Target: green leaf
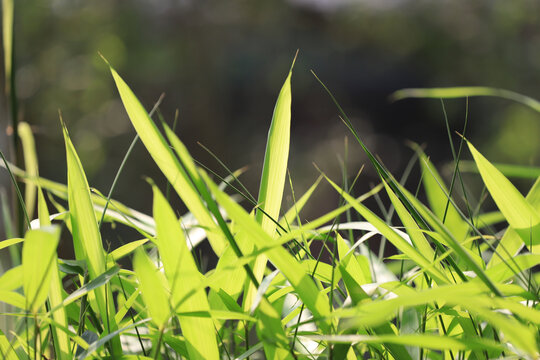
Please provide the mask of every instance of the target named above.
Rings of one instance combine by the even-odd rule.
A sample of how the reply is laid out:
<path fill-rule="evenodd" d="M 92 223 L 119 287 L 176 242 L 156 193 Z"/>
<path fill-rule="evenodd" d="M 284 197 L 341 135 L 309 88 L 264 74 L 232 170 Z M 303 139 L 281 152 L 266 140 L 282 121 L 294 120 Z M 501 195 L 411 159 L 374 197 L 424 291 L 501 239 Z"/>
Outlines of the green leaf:
<path fill-rule="evenodd" d="M 433 212 L 446 226 L 452 233 L 457 240 L 461 242 L 465 240 L 468 232 L 468 224 L 464 222 L 459 213 L 454 206 L 453 202 L 450 202 L 447 195 L 449 193 L 441 177 L 428 158 L 419 148 L 418 151 L 420 155 L 420 163 L 423 171 L 422 180 L 430 206 Z"/>
<path fill-rule="evenodd" d="M 25 122 L 18 122 L 18 133 L 22 143 L 25 166 L 27 174 L 32 177 L 38 177 L 38 163 L 37 158 L 34 138 L 29 124 Z M 37 188 L 34 184 L 30 183 L 25 186 L 25 203 L 28 215 L 31 220 L 33 217 L 33 213 L 36 201 L 36 192 Z"/>
<path fill-rule="evenodd" d="M 263 211 L 256 210 L 256 221 L 261 224 L 262 229 L 274 239 L 276 235 L 275 233 L 276 225 L 274 221 L 278 221 L 281 206 L 285 182 L 289 152 L 291 113 L 291 103 L 292 99 L 291 90 L 291 83 L 292 69 L 294 65 L 294 60 L 291 68 L 278 96 L 274 110 L 267 140 L 265 156 L 259 191 L 258 204 Z M 264 274 L 267 262 L 267 258 L 264 254 L 255 259 L 253 267 L 253 272 L 256 279 L 260 282 Z M 244 303 L 245 309 L 250 308 L 256 292 L 255 287 L 251 284 L 248 289 Z"/>
<path fill-rule="evenodd" d="M 8 304 L 12 305 L 21 309 L 25 309 L 26 307 L 27 302 L 25 297 L 19 293 L 14 291 L 0 290 L 0 301 L 5 303 Z"/>
<path fill-rule="evenodd" d="M 164 328 L 170 317 L 171 309 L 168 299 L 168 297 L 157 274 L 158 269 L 154 265 L 142 248 L 138 248 L 135 253 L 133 264 L 134 270 L 139 282 L 139 289 L 145 304 L 151 316 L 152 320 L 161 331 Z"/>
<path fill-rule="evenodd" d="M 287 337 L 282 325 L 280 315 L 266 299 L 262 299 L 257 309 L 256 314 L 258 319 L 256 328 L 259 339 L 263 342 L 266 359 L 293 359 L 290 350 L 289 352 L 290 345 L 288 344 Z"/>
<path fill-rule="evenodd" d="M 506 348 L 498 343 L 488 339 L 478 338 L 458 338 L 454 337 L 423 334 L 406 335 L 401 334 L 399 335 L 381 335 L 377 336 L 361 335 L 306 335 L 307 338 L 317 341 L 323 341 L 331 343 L 355 343 L 378 344 L 394 344 L 410 346 L 415 346 L 427 349 L 440 350 L 484 350 L 489 349 L 502 350 Z"/>
<path fill-rule="evenodd" d="M 504 175 L 503 175 L 484 157 L 480 154 L 472 144 L 468 142 L 469 148 L 473 156 L 483 180 L 490 194 L 510 225 L 518 234 L 526 246 L 535 245 L 540 244 L 540 215 L 526 200 Z"/>
<path fill-rule="evenodd" d="M 75 254 L 77 260 L 86 260 L 90 279 L 95 279 L 107 270 L 104 251 L 93 205 L 91 199 L 89 186 L 82 165 L 69 136 L 67 129 L 64 125 L 63 129 L 66 151 L 68 175 L 68 199 L 70 218 L 72 229 Z M 117 327 L 113 317 L 108 315 L 115 313 L 112 293 L 110 289 L 103 287 L 95 291 L 98 312 L 102 317 L 105 331 L 110 332 L 116 331 Z M 120 340 L 117 336 L 112 342 L 114 354 L 119 354 L 121 350 Z"/>
<path fill-rule="evenodd" d="M 500 263 L 511 262 L 512 258 L 523 248 L 524 244 L 519 235 L 512 227 L 509 227 L 504 234 L 489 262 L 487 265 L 488 269 Z M 527 202 L 536 210 L 540 210 L 540 178 L 538 178 L 531 188 L 526 197 Z M 536 249 L 539 245 L 534 245 L 532 251 L 533 253 L 537 253 Z"/>
<path fill-rule="evenodd" d="M 317 323 L 323 331 L 328 331 L 330 327 L 327 317 L 329 316 L 328 299 L 324 293 L 319 290 L 312 279 L 306 273 L 302 265 L 297 262 L 285 249 L 280 246 L 268 249 L 265 253 L 268 258 L 283 274 L 289 281 L 294 288 L 300 298 L 306 306 L 313 314 L 315 318 L 323 319 Z M 248 213 L 232 200 L 224 193 L 218 189 L 217 185 L 210 180 L 207 175 L 201 172 L 201 174 L 218 202 L 227 212 L 229 216 L 235 223 L 238 229 L 250 235 L 247 239 L 251 241 L 256 248 L 263 249 L 274 241 Z"/>
<path fill-rule="evenodd" d="M 7 338 L 1 330 L 0 331 L 0 356 L 5 360 L 19 360 L 13 348 Z"/>
<path fill-rule="evenodd" d="M 149 241 L 149 239 L 143 239 L 141 240 L 133 241 L 127 244 L 123 245 L 111 252 L 107 255 L 107 258 L 110 259 L 113 264 L 120 259 L 130 254 L 134 251 L 139 247 L 143 245 Z"/>
<path fill-rule="evenodd" d="M 535 110 L 540 112 L 540 102 L 532 98 L 508 90 L 488 87 L 449 87 L 447 88 L 432 88 L 404 89 L 397 91 L 391 95 L 391 99 L 395 101 L 407 98 L 433 98 L 440 99 L 474 97 L 478 96 L 499 97 L 509 99 L 525 105 Z"/>
<path fill-rule="evenodd" d="M 157 245 L 171 289 L 171 296 L 176 312 L 210 311 L 205 290 L 201 289 L 181 303 L 177 309 L 177 304 L 193 289 L 203 280 L 203 276 L 199 271 L 191 253 L 188 248 L 184 233 L 176 216 L 165 198 L 154 184 L 153 188 L 154 198 L 153 210 L 157 231 Z M 179 320 L 191 359 L 220 359 L 213 321 L 209 319 L 183 316 L 179 316 Z"/>
<path fill-rule="evenodd" d="M 404 238 L 399 235 L 381 219 L 366 207 L 344 191 L 335 183 L 323 174 L 330 185 L 332 185 L 339 194 L 363 217 L 376 228 L 399 250 L 406 255 L 419 266 L 424 269 L 440 284 L 448 283 L 448 281 L 445 274 L 438 269 L 432 266 L 432 261 L 427 259 L 424 255 L 407 242 Z M 395 197 L 394 193 L 390 191 L 387 193 Z"/>
<path fill-rule="evenodd" d="M 11 90 L 12 67 L 13 53 L 13 34 L 14 12 L 14 0 L 2 0 L 2 26 L 3 40 L 4 60 L 5 82 L 5 88 L 9 94 Z"/>
<path fill-rule="evenodd" d="M 26 307 L 31 313 L 36 313 L 44 303 L 48 294 L 53 270 L 56 269 L 56 250 L 59 240 L 60 234 L 60 230 L 57 226 L 52 227 L 44 227 L 38 230 L 31 230 L 26 233 L 24 242 L 22 255 L 23 277 L 23 287 L 26 300 Z"/>
<path fill-rule="evenodd" d="M 0 277 L 0 290 L 4 291 L 8 291 L 15 290 L 23 286 L 23 267 L 20 265 L 13 267 L 3 273 Z"/>
<path fill-rule="evenodd" d="M 68 322 L 65 308 L 61 306 L 63 299 L 63 286 L 59 271 L 57 255 L 55 253 L 53 258 L 51 271 L 52 273 L 49 292 L 49 301 L 51 308 L 58 308 L 55 312 L 52 313 L 53 320 L 57 323 L 66 328 L 68 328 Z M 71 349 L 69 345 L 70 341 L 67 333 L 59 331 L 57 327 L 52 327 L 52 332 L 56 355 L 58 360 L 71 359 Z M 38 216 L 40 224 L 40 227 L 51 225 L 49 212 L 43 194 L 42 189 L 38 186 Z"/>
<path fill-rule="evenodd" d="M 338 317 L 349 317 L 349 326 L 359 327 L 372 326 L 384 323 L 396 316 L 398 309 L 430 304 L 434 302 L 443 302 L 448 306 L 452 305 L 459 306 L 480 317 L 500 330 L 509 342 L 532 356 L 537 356 L 538 352 L 536 341 L 536 330 L 521 323 L 514 317 L 507 317 L 492 310 L 492 308 L 499 309 L 509 307 L 507 302 L 500 298 L 489 296 L 488 288 L 478 282 L 444 286 L 423 291 L 416 291 L 410 295 L 402 294 L 396 298 L 362 304 L 353 309 L 337 311 L 333 314 Z M 516 307 L 519 304 L 512 305 L 508 310 L 513 311 L 527 311 Z"/>
<path fill-rule="evenodd" d="M 161 133 L 144 108 L 129 87 L 113 68 L 109 67 L 125 108 L 131 121 L 141 140 L 156 163 L 190 211 L 197 219 L 200 225 L 204 228 L 215 228 L 215 223 L 206 208 L 195 188 L 185 169 L 180 164 Z M 219 256 L 223 253 L 225 246 L 225 242 L 221 236 L 216 236 L 211 233 L 206 233 L 214 251 Z"/>
<path fill-rule="evenodd" d="M 22 238 L 11 238 L 13 239 L 8 239 L 0 242 L 0 250 L 2 249 L 21 242 L 25 240 Z"/>

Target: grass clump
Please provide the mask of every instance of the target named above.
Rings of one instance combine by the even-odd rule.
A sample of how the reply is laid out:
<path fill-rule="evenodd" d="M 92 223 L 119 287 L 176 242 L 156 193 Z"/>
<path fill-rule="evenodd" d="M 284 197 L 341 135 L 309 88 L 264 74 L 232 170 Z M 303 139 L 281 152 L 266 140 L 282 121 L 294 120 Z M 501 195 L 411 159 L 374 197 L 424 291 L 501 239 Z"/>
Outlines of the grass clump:
<path fill-rule="evenodd" d="M 0 333 L 0 355 L 6 359 L 260 359 L 344 359 L 367 358 L 396 359 L 438 359 L 537 358 L 540 317 L 536 267 L 540 262 L 540 187 L 538 179 L 525 198 L 500 171 L 462 137 L 450 188 L 446 184 L 421 149 L 417 149 L 427 201 L 426 205 L 392 176 L 363 143 L 350 120 L 328 90 L 345 123 L 380 176 L 380 184 L 360 197 L 351 196 L 349 184 L 340 185 L 321 172 L 321 178 L 288 210 L 281 209 L 286 180 L 291 114 L 291 69 L 278 96 L 269 132 L 258 200 L 239 190 L 238 173 L 231 172 L 227 179 L 214 178 L 193 160 L 183 143 L 166 123 L 156 124 L 118 73 L 110 67 L 117 89 L 138 137 L 190 213 L 179 218 L 159 188 L 149 179 L 154 198 L 152 216 L 145 215 L 118 202 L 91 189 L 67 129 L 63 126 L 67 159 L 67 186 L 38 177 L 37 168 L 26 171 L 6 164 L 7 169 L 26 183 L 26 209 L 31 221 L 24 237 L 0 241 L 0 248 L 22 246 L 22 261 L 0 276 L 0 300 L 14 307 L 12 312 L 3 314 L 14 325 Z M 459 160 L 468 146 L 477 169 L 499 211 L 484 214 L 479 206 L 473 208 L 462 181 Z M 302 210 L 321 181 L 327 182 L 341 197 L 340 207 L 309 222 L 302 221 Z M 448 97 L 501 94 L 530 106 L 534 100 L 498 90 L 459 88 L 401 91 L 396 96 Z M 135 229 L 141 236 L 110 252 L 102 248 L 101 223 L 112 222 Z M 202 241 L 208 241 L 218 260 L 216 267 L 203 274 L 191 250 Z M 365 198 L 385 192 L 395 216 L 385 220 L 364 204 Z M 55 252 L 62 231 L 71 234 L 76 259 L 58 259 Z M 367 241 L 379 235 L 395 248 L 396 254 L 386 260 L 373 242 L 367 247 Z M 36 164 L 30 132 L 21 124 L 27 158 Z M 236 202 L 238 192 L 251 201 L 251 209 Z M 126 256 L 132 259 L 133 268 L 122 268 L 117 262 Z M 37 201 L 38 219 L 32 220 L 33 203 Z M 457 185 L 462 186 L 464 197 L 455 198 Z M 505 230 L 493 234 L 494 225 Z M 49 205 L 56 209 L 49 215 Z"/>

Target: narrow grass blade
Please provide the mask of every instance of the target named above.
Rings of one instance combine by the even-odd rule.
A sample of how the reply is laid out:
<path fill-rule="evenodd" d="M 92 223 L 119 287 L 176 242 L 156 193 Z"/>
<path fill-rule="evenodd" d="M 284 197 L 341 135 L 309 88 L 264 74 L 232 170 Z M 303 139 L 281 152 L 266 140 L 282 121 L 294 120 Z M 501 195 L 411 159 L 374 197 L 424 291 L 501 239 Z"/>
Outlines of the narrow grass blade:
<path fill-rule="evenodd" d="M 492 163 L 504 176 L 510 178 L 533 179 L 537 179 L 540 175 L 540 167 L 519 165 L 510 164 Z M 460 172 L 478 172 L 477 167 L 473 161 L 460 161 Z"/>
<path fill-rule="evenodd" d="M 429 243 L 425 237 L 422 231 L 401 202 L 385 182 L 384 184 L 388 195 L 397 213 L 409 235 L 412 243 L 417 250 L 427 259 L 435 259 L 435 254 Z M 450 281 L 446 278 L 446 284 Z M 442 270 L 440 274 L 444 274 Z"/>
<path fill-rule="evenodd" d="M 537 356 L 538 350 L 536 342 L 536 330 L 528 327 L 512 317 L 508 317 L 491 310 L 500 308 L 497 298 L 486 295 L 487 288 L 472 283 L 445 286 L 414 293 L 409 295 L 404 294 L 394 299 L 378 301 L 360 305 L 353 310 L 343 310 L 350 313 L 350 325 L 359 326 L 372 326 L 383 323 L 396 316 L 398 309 L 406 308 L 438 302 L 462 307 L 493 325 L 502 332 L 507 340 L 532 356 Z M 337 312 L 335 315 L 340 316 Z"/>
<path fill-rule="evenodd" d="M 489 192 L 500 210 L 504 215 L 507 221 L 518 234 L 527 247 L 540 244 L 540 215 L 526 200 L 504 175 L 501 174 L 485 157 L 480 154 L 472 144 L 468 142 L 469 148 L 477 165 L 483 180 Z"/>
<path fill-rule="evenodd" d="M 0 355 L 2 359 L 9 360 L 19 360 L 18 356 L 16 355 L 15 351 L 10 343 L 4 333 L 0 330 Z"/>
<path fill-rule="evenodd" d="M 407 98 L 433 98 L 440 99 L 474 97 L 479 96 L 498 97 L 508 99 L 520 103 L 540 112 L 540 102 L 534 99 L 509 90 L 487 87 L 451 87 L 447 88 L 429 88 L 405 89 L 397 91 L 390 96 L 391 100 L 395 101 Z"/>
<path fill-rule="evenodd" d="M 262 228 L 271 238 L 275 238 L 276 221 L 278 220 L 281 206 L 286 177 L 288 158 L 289 154 L 291 111 L 291 104 L 292 100 L 291 89 L 291 81 L 292 71 L 296 57 L 295 58 L 288 75 L 282 87 L 277 99 L 267 140 L 265 156 L 259 190 L 258 203 L 262 211 L 256 210 L 256 221 L 261 224 Z M 256 259 L 253 266 L 253 272 L 257 281 L 261 281 L 266 267 L 267 259 L 264 255 Z M 245 309 L 250 309 L 256 290 L 253 286 L 249 286 L 245 300 L 244 298 Z"/>
<path fill-rule="evenodd" d="M 0 290 L 4 291 L 8 291 L 15 290 L 23 286 L 23 268 L 21 264 L 17 266 L 13 267 L 3 273 L 0 277 Z"/>
<path fill-rule="evenodd" d="M 259 339 L 263 342 L 266 359 L 274 359 L 278 360 L 285 359 L 294 359 L 289 349 L 289 344 L 281 322 L 280 314 L 272 306 L 266 299 L 263 298 L 256 311 L 257 319 L 257 326 L 256 328 Z"/>
<path fill-rule="evenodd" d="M 125 108 L 132 123 L 140 137 L 143 143 L 158 166 L 189 209 L 197 219 L 202 227 L 213 228 L 215 224 L 204 205 L 189 177 L 174 155 L 169 146 L 155 124 L 151 119 L 146 111 L 129 87 L 111 66 L 110 69 Z M 222 254 L 225 247 L 225 243 L 221 237 L 211 234 L 207 234 L 209 240 L 213 249 L 218 256 Z"/>
<path fill-rule="evenodd" d="M 176 216 L 165 198 L 154 184 L 153 188 L 154 198 L 153 210 L 157 229 L 157 244 L 160 254 L 171 289 L 172 300 L 175 310 L 179 312 L 202 311 L 209 311 L 210 309 L 205 291 L 200 290 L 186 300 L 176 309 L 176 305 L 196 286 L 202 281 L 203 276 L 199 271 L 186 242 L 183 231 Z M 211 319 L 192 317 L 180 316 L 179 319 L 182 330 L 191 359 L 219 359 L 219 352 L 213 323 Z"/>
<path fill-rule="evenodd" d="M 25 122 L 20 122 L 18 125 L 18 132 L 22 143 L 25 167 L 27 174 L 33 177 L 38 177 L 38 165 L 35 144 L 34 138 L 29 124 Z M 36 202 L 36 195 L 37 189 L 35 185 L 31 183 L 25 185 L 25 203 L 27 212 L 30 219 L 33 219 L 33 213 Z"/>
<path fill-rule="evenodd" d="M 71 225 L 76 259 L 86 261 L 90 279 L 95 279 L 100 275 L 106 272 L 106 264 L 105 255 L 94 209 L 91 199 L 89 187 L 82 165 L 69 136 L 67 128 L 63 126 L 67 160 L 68 180 L 68 200 Z M 103 287 L 95 290 L 97 308 L 104 324 L 104 328 L 107 333 L 115 331 L 117 327 L 111 314 L 115 314 L 111 288 Z M 113 352 L 118 355 L 121 351 L 119 338 L 117 337 L 112 340 Z"/>
<path fill-rule="evenodd" d="M 362 335 L 306 335 L 306 337 L 313 340 L 324 341 L 331 343 L 355 343 L 378 344 L 394 344 L 419 347 L 428 349 L 439 350 L 505 350 L 504 346 L 494 341 L 488 339 L 474 338 L 462 338 L 424 334 L 406 335 L 401 334 L 399 335 L 380 335 L 376 336 Z"/>
<path fill-rule="evenodd" d="M 386 237 L 394 246 L 419 266 L 424 269 L 440 284 L 448 283 L 446 275 L 439 270 L 431 266 L 431 260 L 426 259 L 423 254 L 413 247 L 403 238 L 399 235 L 382 220 L 361 203 L 357 201 L 351 196 L 343 191 L 339 186 L 323 174 L 325 178 L 334 189 L 363 217 L 380 231 L 382 235 Z"/>
<path fill-rule="evenodd" d="M 468 232 L 468 227 L 467 223 L 463 221 L 459 213 L 455 208 L 453 204 L 447 197 L 448 191 L 441 177 L 425 153 L 418 148 L 417 150 L 420 154 L 420 164 L 422 168 L 422 181 L 424 186 L 431 210 L 450 230 L 458 241 L 464 241 Z"/>
<path fill-rule="evenodd" d="M 68 327 L 68 322 L 65 308 L 61 306 L 63 299 L 62 291 L 63 291 L 62 281 L 59 273 L 57 256 L 55 252 L 52 262 L 52 273 L 49 292 L 49 303 L 51 308 L 58 308 L 55 312 L 52 313 L 52 317 L 55 322 L 66 328 Z M 71 350 L 69 344 L 69 338 L 67 333 L 60 331 L 54 326 L 52 330 L 53 339 L 55 347 L 55 351 L 58 360 L 71 359 Z M 40 225 L 40 227 L 51 225 L 49 212 L 41 188 L 37 188 L 38 194 L 38 214 Z"/>
<path fill-rule="evenodd" d="M 329 331 L 330 325 L 327 319 L 329 315 L 328 300 L 326 295 L 318 289 L 314 282 L 306 273 L 304 268 L 283 248 L 281 246 L 274 247 L 265 252 L 266 255 L 270 260 L 283 274 L 289 281 L 306 306 L 313 314 L 316 319 L 323 319 L 317 323 L 323 331 Z M 272 239 L 250 215 L 217 187 L 205 174 L 201 172 L 205 181 L 218 202 L 227 212 L 229 216 L 235 223 L 239 230 L 243 231 L 250 235 L 248 238 L 253 243 L 256 248 L 263 248 L 273 243 Z"/>
<path fill-rule="evenodd" d="M 23 276 L 23 286 L 27 304 L 27 308 L 31 313 L 36 313 L 44 303 L 48 295 L 53 271 L 55 269 L 56 249 L 59 241 L 60 231 L 59 227 L 44 227 L 39 230 L 31 230 L 26 233 L 22 256 Z"/>
<path fill-rule="evenodd" d="M 0 242 L 0 250 L 19 243 L 24 241 L 24 239 L 22 238 L 14 238 L 10 239 L 4 240 Z"/>
<path fill-rule="evenodd" d="M 5 85 L 6 93 L 10 93 L 12 73 L 13 49 L 13 33 L 14 11 L 14 0 L 2 0 L 2 28 L 3 38 L 4 60 L 5 81 Z"/>
<path fill-rule="evenodd" d="M 505 262 L 511 262 L 512 259 L 525 245 L 518 233 L 510 226 L 506 231 L 497 246 L 486 268 L 490 268 L 498 264 Z M 538 178 L 529 191 L 525 199 L 532 207 L 538 211 L 540 211 L 540 178 Z M 538 245 L 534 245 L 532 250 L 534 251 Z"/>
<path fill-rule="evenodd" d="M 129 325 L 121 329 L 116 330 L 93 343 L 82 353 L 76 358 L 79 360 L 83 360 L 92 354 L 108 342 L 115 338 L 118 338 L 121 333 L 129 330 L 137 326 L 143 325 L 145 323 L 149 321 L 149 319 L 145 319 Z M 123 359 L 124 355 L 116 357 L 114 356 L 111 358 L 115 359 L 120 358 L 118 359 Z M 140 357 L 143 358 L 145 357 Z"/>
<path fill-rule="evenodd" d="M 143 240 L 139 240 L 131 242 L 120 247 L 111 252 L 107 255 L 107 258 L 114 263 L 120 259 L 130 254 L 136 250 L 139 247 L 143 245 L 149 241 L 149 239 L 141 239 Z"/>
<path fill-rule="evenodd" d="M 133 262 L 133 267 L 139 282 L 139 290 L 155 325 L 162 331 L 170 318 L 171 310 L 167 295 L 157 274 L 158 270 L 147 256 L 142 248 L 138 248 L 135 254 Z"/>
<path fill-rule="evenodd" d="M 0 301 L 10 305 L 12 305 L 21 309 L 26 309 L 28 301 L 27 303 L 26 297 L 17 292 L 14 291 L 0 290 Z"/>

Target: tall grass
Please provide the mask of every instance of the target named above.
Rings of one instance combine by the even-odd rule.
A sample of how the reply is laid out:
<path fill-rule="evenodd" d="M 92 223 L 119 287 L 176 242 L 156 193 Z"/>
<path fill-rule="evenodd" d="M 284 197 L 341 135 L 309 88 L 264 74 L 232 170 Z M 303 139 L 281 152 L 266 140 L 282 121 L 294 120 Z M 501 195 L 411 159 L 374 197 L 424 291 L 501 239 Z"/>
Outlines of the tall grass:
<path fill-rule="evenodd" d="M 31 218 L 36 202 L 37 216 L 22 238 L 11 238 L 0 242 L 0 249 L 22 244 L 22 262 L 0 276 L 0 300 L 17 310 L 0 315 L 14 319 L 15 326 L 0 332 L 0 356 L 4 359 L 259 359 L 345 359 L 368 358 L 395 359 L 436 359 L 539 358 L 539 276 L 534 270 L 540 262 L 540 181 L 535 181 L 526 197 L 463 136 L 455 158 L 455 172 L 449 187 L 421 149 L 417 150 L 426 204 L 404 187 L 365 146 L 359 133 L 324 84 L 338 112 L 380 176 L 380 184 L 359 198 L 349 193 L 354 184 L 340 184 L 321 171 L 321 178 L 287 210 L 280 209 L 286 182 L 291 116 L 291 68 L 279 93 L 270 125 L 258 198 L 248 194 L 233 171 L 224 180 L 196 163 L 179 137 L 166 123 L 156 123 L 115 69 L 110 67 L 112 78 L 137 135 L 173 189 L 190 211 L 180 218 L 152 179 L 144 191 L 153 192 L 153 215 L 145 215 L 91 188 L 68 132 L 64 125 L 68 180 L 67 186 L 39 177 L 31 132 L 21 123 L 27 170 L 6 163 L 8 169 L 27 185 L 24 202 Z M 487 214 L 468 199 L 474 198 L 464 186 L 459 163 L 468 147 L 477 171 L 499 210 Z M 534 100 L 499 90 L 461 88 L 453 89 L 403 90 L 395 98 L 414 96 L 438 98 L 479 95 L 501 95 L 535 106 Z M 304 221 L 302 213 L 321 182 L 327 182 L 341 198 L 340 207 L 311 221 Z M 135 229 L 141 236 L 112 251 L 103 249 L 100 226 L 104 221 Z M 202 273 L 192 248 L 205 240 L 219 259 L 215 268 Z M 363 203 L 368 197 L 385 194 L 394 215 L 384 219 Z M 75 259 L 58 259 L 55 252 L 62 232 L 74 242 Z M 394 248 L 395 256 L 382 257 L 385 242 Z M 124 269 L 118 261 L 128 256 L 134 266 Z M 237 194 L 252 201 L 239 204 Z M 322 250 L 332 255 L 322 260 Z"/>

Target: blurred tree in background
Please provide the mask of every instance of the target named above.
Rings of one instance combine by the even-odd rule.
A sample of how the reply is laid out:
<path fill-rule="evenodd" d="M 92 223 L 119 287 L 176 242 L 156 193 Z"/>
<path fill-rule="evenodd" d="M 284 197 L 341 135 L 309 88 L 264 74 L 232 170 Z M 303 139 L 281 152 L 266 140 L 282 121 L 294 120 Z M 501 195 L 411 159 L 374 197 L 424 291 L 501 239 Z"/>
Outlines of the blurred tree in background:
<path fill-rule="evenodd" d="M 34 126 L 42 176 L 65 183 L 64 149 L 57 111 L 62 111 L 92 186 L 106 192 L 134 135 L 99 51 L 115 66 L 149 110 L 163 91 L 166 95 L 160 114 L 171 125 L 176 109 L 180 110 L 177 131 L 198 160 L 223 174 L 211 157 L 196 144 L 198 140 L 217 154 L 232 170 L 249 164 L 249 172 L 243 176 L 249 188 L 256 192 L 273 105 L 296 50 L 301 49 L 293 77 L 293 115 L 290 169 L 298 195 L 319 175 L 311 164 L 313 160 L 334 178 L 340 179 L 339 156 L 344 157 L 344 137 L 349 134 L 337 116 L 337 110 L 311 73 L 310 68 L 331 88 L 367 143 L 398 177 L 413 153 L 404 144 L 405 139 L 427 144 L 427 151 L 439 164 L 451 159 L 441 104 L 435 100 L 408 100 L 390 104 L 388 96 L 398 88 L 482 85 L 503 88 L 538 97 L 540 78 L 540 3 L 533 0 L 436 1 L 424 0 L 264 0 L 260 1 L 178 0 L 139 0 L 123 1 L 101 0 L 17 0 L 15 11 L 15 76 L 21 118 Z M 525 108 L 500 99 L 479 98 L 470 100 L 470 127 L 467 136 L 493 160 L 538 165 L 540 124 L 536 115 Z M 141 175 L 162 179 L 142 146 L 137 146 L 120 180 L 115 197 L 135 208 L 150 213 L 151 192 Z M 465 115 L 465 100 L 445 102 L 452 129 L 461 130 Z M 348 160 L 348 170 L 354 174 L 367 159 L 352 142 Z M 320 199 L 312 208 L 315 215 L 334 206 Z M 371 170 L 366 169 L 359 189 L 368 189 Z"/>

